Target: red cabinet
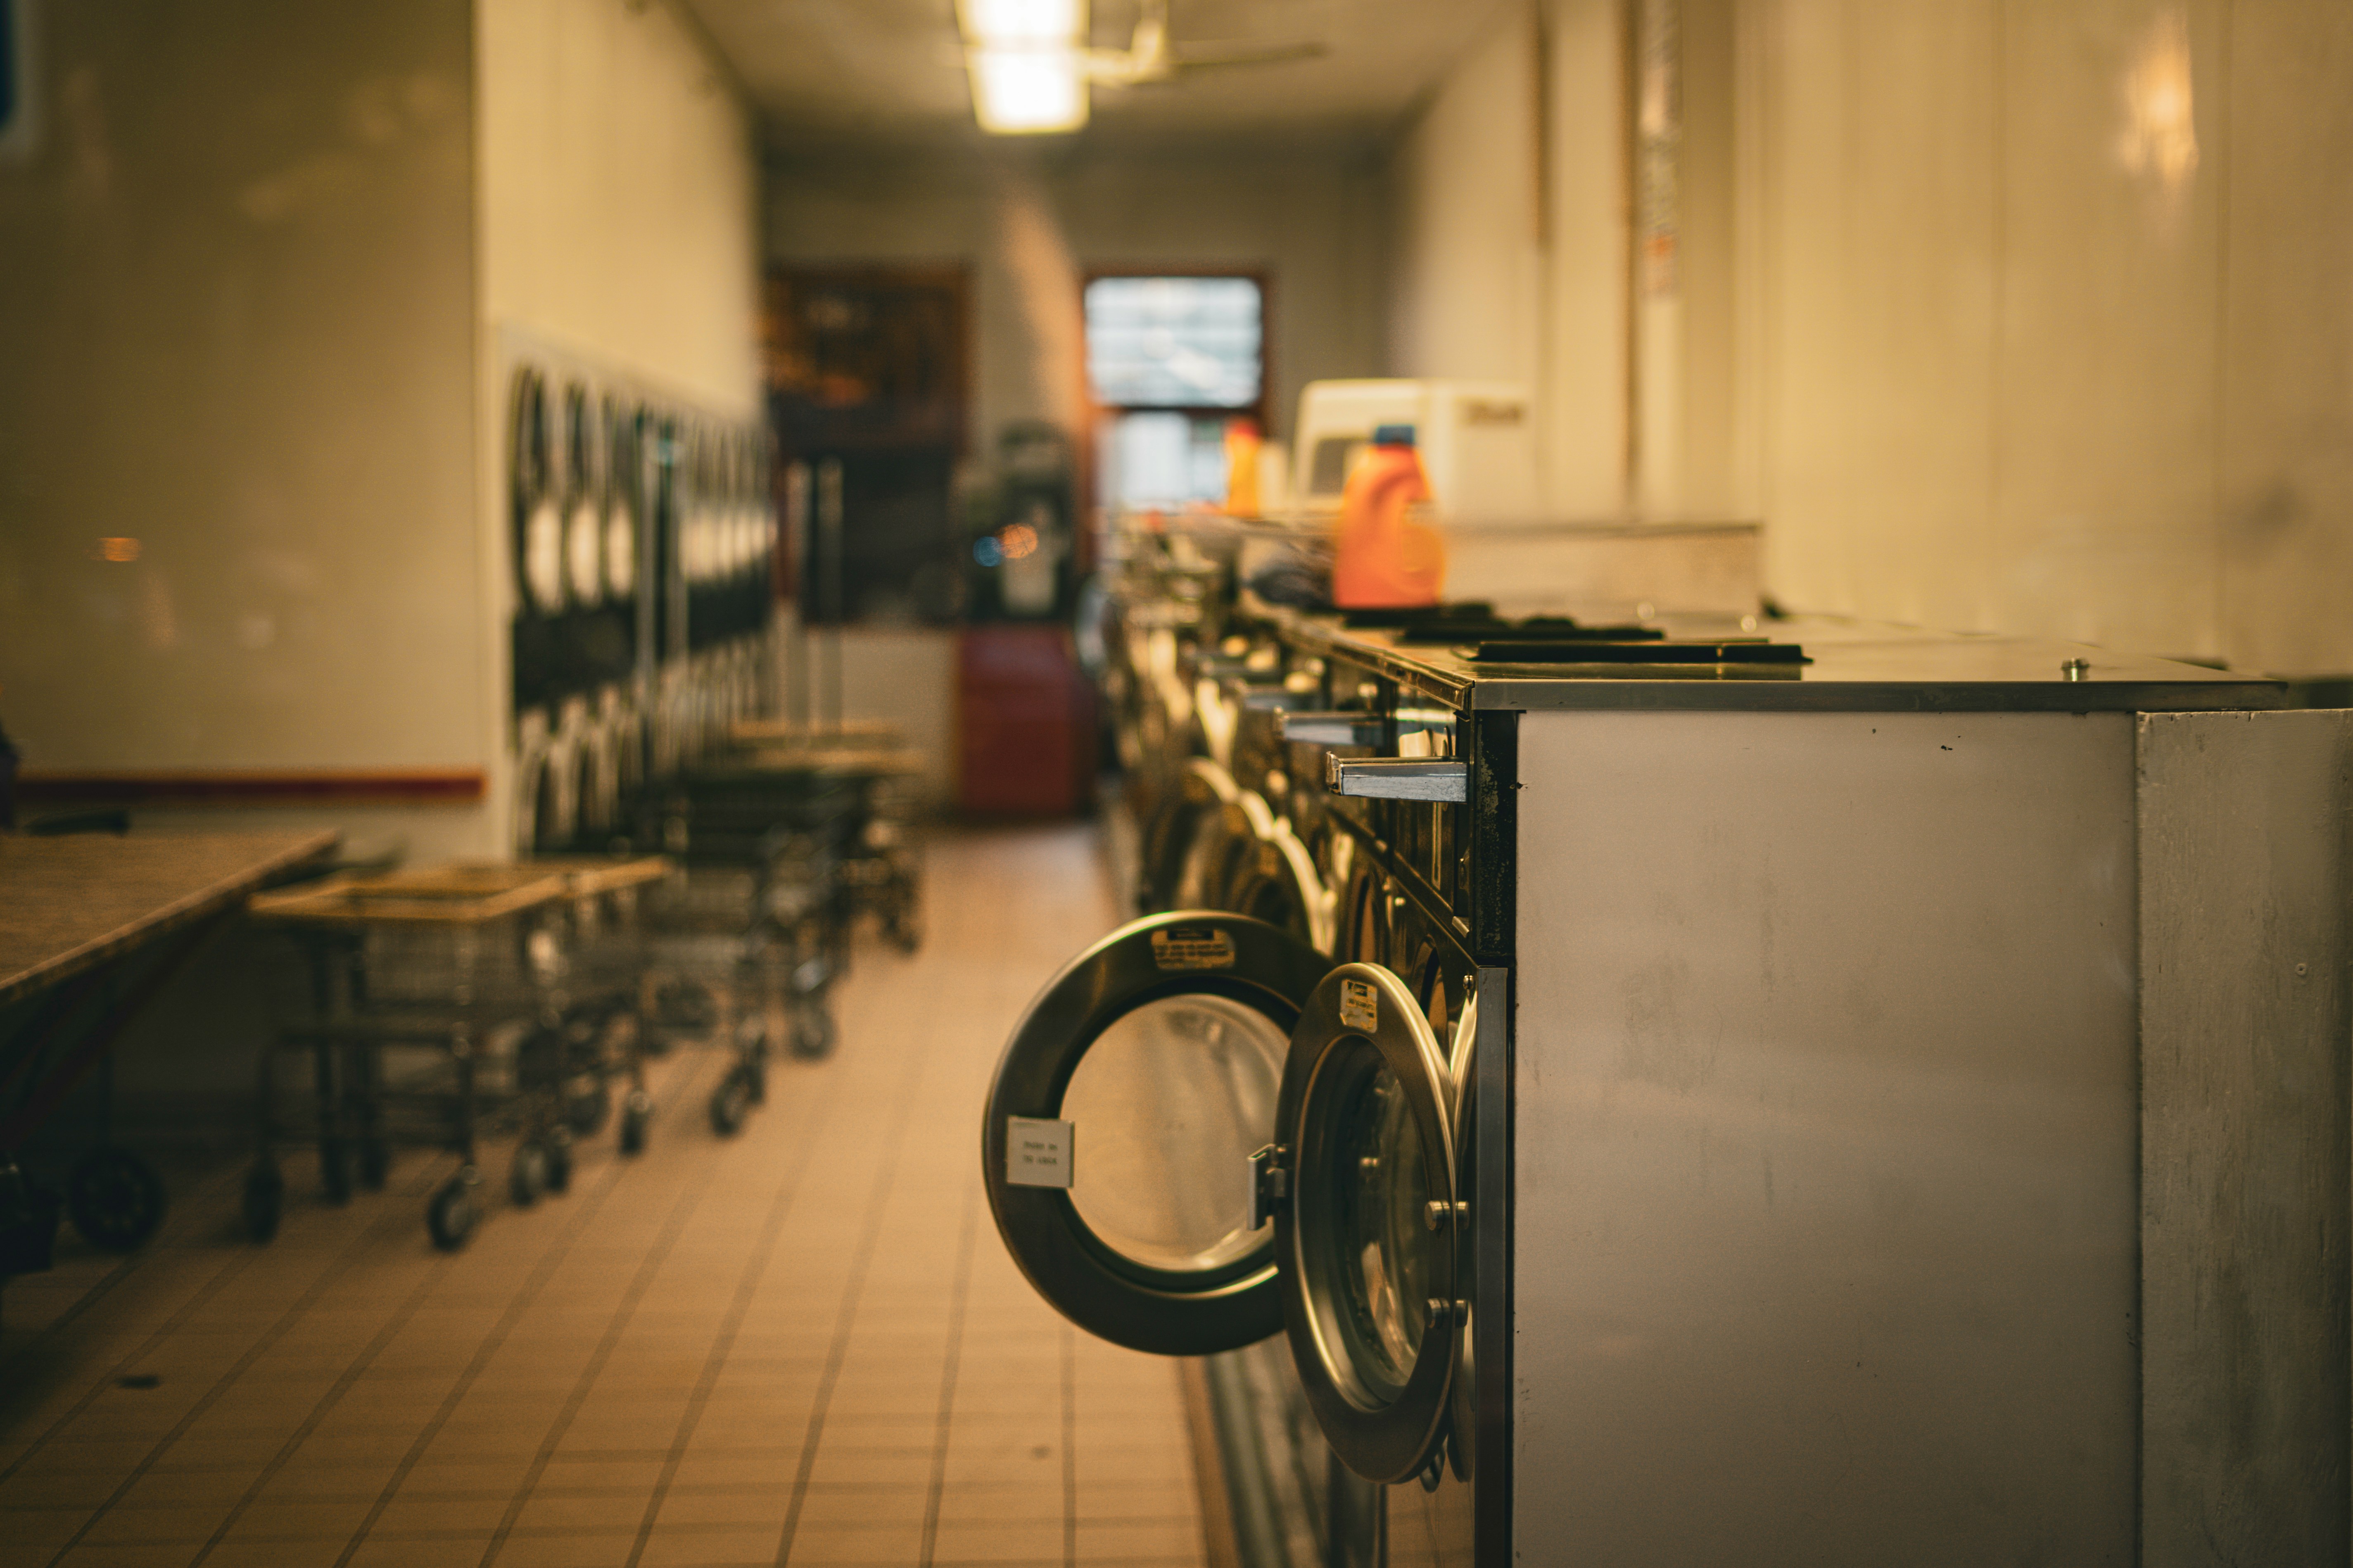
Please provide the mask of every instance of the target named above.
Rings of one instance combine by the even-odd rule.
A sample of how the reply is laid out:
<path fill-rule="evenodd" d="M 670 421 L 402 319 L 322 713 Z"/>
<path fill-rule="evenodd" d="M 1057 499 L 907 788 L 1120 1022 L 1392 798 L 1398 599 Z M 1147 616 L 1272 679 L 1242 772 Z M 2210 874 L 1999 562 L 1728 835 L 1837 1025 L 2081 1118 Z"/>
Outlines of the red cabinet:
<path fill-rule="evenodd" d="M 1059 625 L 1007 624 L 969 628 L 960 633 L 957 673 L 957 804 L 965 813 L 976 816 L 1047 817 L 1073 815 L 1091 807 L 1096 757 L 1092 687 L 1077 661 L 1071 630 Z"/>

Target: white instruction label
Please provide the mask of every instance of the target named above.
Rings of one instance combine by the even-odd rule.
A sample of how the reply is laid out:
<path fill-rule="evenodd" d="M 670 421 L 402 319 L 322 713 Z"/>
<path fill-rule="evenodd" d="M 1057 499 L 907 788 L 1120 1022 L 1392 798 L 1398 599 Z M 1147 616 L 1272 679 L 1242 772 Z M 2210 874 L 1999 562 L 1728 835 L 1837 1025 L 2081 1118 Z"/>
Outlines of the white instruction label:
<path fill-rule="evenodd" d="M 1006 1181 L 1011 1185 L 1068 1189 L 1072 1187 L 1073 1125 L 1064 1120 L 1008 1117 Z"/>
<path fill-rule="evenodd" d="M 1155 966 L 1162 971 L 1185 971 L 1230 969 L 1236 964 L 1236 953 L 1229 933 L 1218 927 L 1176 926 L 1153 931 L 1151 941 Z"/>
<path fill-rule="evenodd" d="M 1339 1014 L 1343 1027 L 1352 1030 L 1371 1033 L 1378 1028 L 1377 989 L 1371 981 L 1350 979 L 1342 979 Z"/>

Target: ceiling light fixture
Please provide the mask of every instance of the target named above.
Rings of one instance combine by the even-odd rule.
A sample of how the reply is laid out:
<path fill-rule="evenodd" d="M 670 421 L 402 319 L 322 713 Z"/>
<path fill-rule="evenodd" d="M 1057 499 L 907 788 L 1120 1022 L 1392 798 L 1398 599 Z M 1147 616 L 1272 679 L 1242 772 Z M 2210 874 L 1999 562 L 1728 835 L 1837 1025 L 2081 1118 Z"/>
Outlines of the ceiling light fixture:
<path fill-rule="evenodd" d="M 966 47 L 966 59 L 976 115 L 982 130 L 999 134 L 1035 134 L 1074 131 L 1086 124 L 1089 110 L 1083 48 L 1086 23 L 1084 0 L 959 0 Z"/>

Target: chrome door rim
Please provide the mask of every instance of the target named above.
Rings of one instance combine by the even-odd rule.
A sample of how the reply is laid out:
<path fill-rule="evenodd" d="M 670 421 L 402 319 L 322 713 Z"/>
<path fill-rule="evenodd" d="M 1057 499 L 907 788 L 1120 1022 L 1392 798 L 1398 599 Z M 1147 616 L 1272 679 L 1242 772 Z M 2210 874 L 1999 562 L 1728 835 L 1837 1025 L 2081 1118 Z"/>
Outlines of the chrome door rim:
<path fill-rule="evenodd" d="M 1451 1098 L 1446 1086 L 1446 1064 L 1416 999 L 1396 974 L 1377 965 L 1348 962 L 1332 970 L 1310 996 L 1294 1033 L 1278 1111 L 1292 1196 L 1276 1226 L 1284 1322 L 1304 1392 L 1325 1437 L 1343 1462 L 1358 1476 L 1384 1484 L 1405 1480 L 1426 1467 L 1446 1426 L 1460 1342 L 1455 1164 Z M 1309 1254 L 1320 1173 L 1312 1161 L 1325 1141 L 1325 1131 L 1309 1123 L 1328 1103 L 1319 1084 L 1340 1047 L 1354 1040 L 1370 1046 L 1404 1088 L 1422 1144 L 1430 1202 L 1444 1203 L 1443 1218 L 1430 1234 L 1429 1289 L 1445 1305 L 1443 1318 L 1425 1322 L 1412 1365 L 1399 1392 L 1383 1403 L 1369 1402 L 1358 1392 L 1364 1383 L 1329 1329 L 1322 1265 Z M 1375 1026 L 1369 1031 L 1344 1022 L 1340 1014 L 1343 982 L 1371 982 L 1379 999 Z"/>
<path fill-rule="evenodd" d="M 1021 1271 L 1046 1299 L 1081 1328 L 1125 1347 L 1166 1354 L 1207 1354 L 1254 1342 L 1281 1330 L 1284 1313 L 1276 1281 L 1279 1242 L 1271 1237 L 1220 1267 L 1184 1273 L 1159 1269 L 1117 1255 L 1095 1237 L 1063 1189 L 1011 1185 L 1006 1179 L 1008 1118 L 1055 1118 L 1079 1061 L 1110 1025 L 1147 1002 L 1182 994 L 1217 994 L 1258 1009 L 1288 1033 L 1330 961 L 1294 937 L 1260 921 L 1220 911 L 1196 910 L 1153 916 L 1124 926 L 1068 965 L 1029 1007 L 999 1061 L 985 1114 L 981 1150 L 985 1187 L 1000 1234 Z M 1234 962 L 1213 970 L 1162 970 L 1155 960 L 1152 934 L 1179 926 L 1215 928 L 1230 938 Z"/>

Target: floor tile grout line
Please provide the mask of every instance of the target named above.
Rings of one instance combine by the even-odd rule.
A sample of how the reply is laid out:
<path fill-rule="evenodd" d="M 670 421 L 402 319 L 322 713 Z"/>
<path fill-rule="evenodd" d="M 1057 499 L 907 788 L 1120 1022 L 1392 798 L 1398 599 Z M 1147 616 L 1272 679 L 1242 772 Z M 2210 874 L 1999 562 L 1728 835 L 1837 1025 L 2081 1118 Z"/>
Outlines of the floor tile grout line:
<path fill-rule="evenodd" d="M 90 1407 L 132 1367 L 149 1356 L 259 1256 L 258 1249 L 248 1247 L 229 1259 L 139 1345 L 97 1378 L 71 1407 L 36 1437 L 24 1451 L 0 1469 L 0 1485 L 14 1478 L 23 1466 Z"/>
<path fill-rule="evenodd" d="M 37 1453 L 107 1392 L 132 1366 L 150 1356 L 242 1271 L 263 1255 L 262 1245 L 249 1244 L 239 1248 L 133 1351 L 121 1357 L 94 1381 L 76 1403 L 31 1442 L 24 1451 L 0 1468 L 0 1485 L 5 1485 Z M 30 1355 L 30 1347 L 11 1362 L 7 1370 L 13 1373 Z"/>
<path fill-rule="evenodd" d="M 703 1180 L 673 1208 L 656 1245 L 638 1269 L 586 1364 L 548 1432 L 480 1559 L 480 1568 L 489 1568 L 501 1551 L 574 1420 L 689 1221 L 717 1178 L 719 1161 L 705 1160 Z M 800 1139 L 798 1155 L 772 1204 L 778 1215 L 787 1207 L 838 1094 L 841 1075 L 829 1075 Z M 675 1470 L 675 1455 L 682 1450 L 682 1442 L 674 1444 L 665 1478 Z M 657 1487 L 657 1504 L 664 1489 Z M 732 1330 L 725 1337 L 732 1346 Z"/>
<path fill-rule="evenodd" d="M 918 1568 L 931 1568 L 935 1553 L 962 1343 L 976 1235 L 979 1191 L 977 1183 L 966 1186 L 957 1257 L 953 1277 L 947 1330 L 947 1350 L 942 1376 L 932 1470 L 929 1481 Z"/>
<path fill-rule="evenodd" d="M 476 1381 L 565 1261 L 608 1197 L 619 1187 L 621 1171 L 633 1167 L 615 1164 L 615 1178 L 595 1194 L 591 1202 L 579 1205 L 480 1344 L 435 1413 L 404 1455 L 392 1478 L 382 1487 L 371 1508 L 334 1561 L 334 1568 L 347 1568 L 397 1492 Z M 681 1107 L 691 1103 L 703 1072 L 687 1074 L 689 1092 L 672 1102 Z M 725 1053 L 710 1053 L 702 1067 Z"/>
<path fill-rule="evenodd" d="M 740 1272 L 736 1289 L 712 1340 L 641 1518 L 637 1540 L 628 1561 L 633 1568 L 641 1553 L 728 1358 L 794 1204 L 846 1075 L 838 1071 L 830 1075 L 783 1182 L 770 1201 L 761 1230 Z"/>
<path fill-rule="evenodd" d="M 118 1286 L 151 1262 L 174 1249 L 157 1241 L 120 1259 L 107 1273 L 82 1292 L 58 1316 L 32 1333 L 22 1348 L 0 1366 L 0 1387 L 11 1386 L 18 1371 L 35 1359 L 36 1353 L 52 1336 L 62 1334 L 100 1304 Z M 237 1171 L 230 1167 L 200 1181 L 189 1202 L 176 1206 L 183 1213 L 207 1209 L 217 1191 L 236 1180 Z M 0 1481 L 9 1472 L 0 1471 Z"/>
<path fill-rule="evenodd" d="M 487 1568 L 513 1532 L 521 1513 L 537 1489 L 537 1485 L 614 1348 L 630 1322 L 661 1265 L 666 1262 L 685 1225 L 711 1189 L 714 1161 L 707 1161 L 703 1177 L 674 1202 L 655 1241 L 640 1263 L 589 1360 L 548 1430 L 522 1481 L 509 1495 L 505 1510 L 479 1562 Z"/>
<path fill-rule="evenodd" d="M 406 1326 L 447 1275 L 455 1259 L 446 1254 L 433 1259 L 424 1277 L 331 1387 L 267 1464 L 187 1567 L 199 1568 L 234 1529 L 237 1522 L 374 1362 L 375 1359 Z"/>
<path fill-rule="evenodd" d="M 1060 1327 L 1061 1384 L 1063 1516 L 1064 1556 L 1065 1568 L 1076 1568 L 1078 1512 L 1076 1463 L 1076 1341 L 1074 1327 L 1066 1320 Z"/>
<path fill-rule="evenodd" d="M 160 1457 L 218 1402 L 248 1370 L 290 1331 L 375 1238 L 376 1233 L 392 1224 L 395 1212 L 387 1206 L 386 1211 L 360 1227 L 269 1328 L 265 1329 L 161 1438 L 157 1439 L 127 1476 L 50 1559 L 51 1568 L 55 1568 L 152 1468 Z M 248 1255 L 259 1255 L 260 1245 L 250 1246 Z"/>
<path fill-rule="evenodd" d="M 898 1152 L 917 1100 L 913 1083 L 927 1064 L 928 1050 L 919 1050 L 886 1145 L 880 1152 L 877 1172 L 861 1225 L 861 1234 L 844 1288 L 827 1359 L 813 1404 L 775 1559 L 775 1568 L 786 1568 L 817 1458 L 832 1395 L 847 1351 L 869 1267 L 880 1240 L 885 1209 L 896 1182 Z M 626 1568 L 638 1568 L 648 1536 L 643 1531 Z M 928 1044 L 930 1033 L 918 1034 Z"/>

